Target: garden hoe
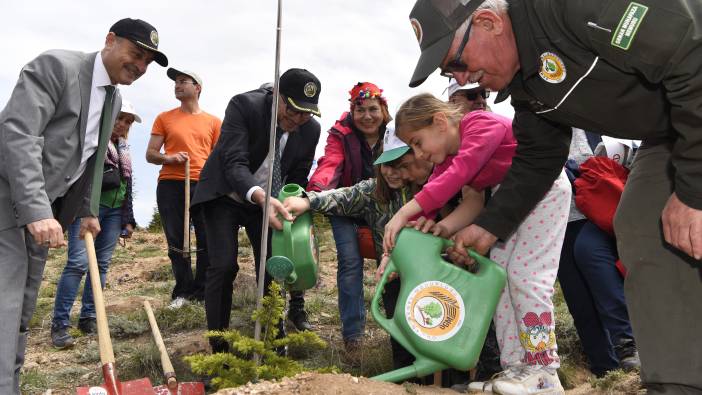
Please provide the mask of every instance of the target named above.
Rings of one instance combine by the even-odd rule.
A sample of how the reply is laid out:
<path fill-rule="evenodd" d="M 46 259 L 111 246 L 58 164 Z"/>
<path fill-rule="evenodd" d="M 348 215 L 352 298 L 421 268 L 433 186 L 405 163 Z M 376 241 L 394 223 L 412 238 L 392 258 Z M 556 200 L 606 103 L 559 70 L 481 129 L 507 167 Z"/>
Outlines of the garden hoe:
<path fill-rule="evenodd" d="M 117 378 L 115 367 L 115 361 L 109 331 L 103 296 L 92 233 L 87 232 L 85 236 L 85 243 L 88 256 L 89 274 L 93 293 L 96 316 L 99 348 L 104 384 L 99 386 L 87 387 L 80 387 L 76 390 L 78 395 L 155 395 L 152 385 L 149 379 L 145 378 L 124 382 L 120 382 Z"/>
<path fill-rule="evenodd" d="M 153 388 L 154 392 L 159 395 L 205 395 L 205 388 L 203 382 L 178 382 L 174 369 L 169 357 L 149 301 L 144 301 L 144 307 L 146 311 L 153 335 L 156 344 L 160 353 L 162 366 L 164 374 L 164 378 L 166 381 L 166 385 L 157 386 Z"/>

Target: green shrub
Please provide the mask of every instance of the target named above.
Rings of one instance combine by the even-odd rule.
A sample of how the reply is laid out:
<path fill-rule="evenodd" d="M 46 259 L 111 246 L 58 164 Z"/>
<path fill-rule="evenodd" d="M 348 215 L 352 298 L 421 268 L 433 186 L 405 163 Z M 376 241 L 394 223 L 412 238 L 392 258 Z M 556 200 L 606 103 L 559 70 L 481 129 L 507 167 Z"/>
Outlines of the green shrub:
<path fill-rule="evenodd" d="M 270 294 L 263 298 L 262 307 L 254 311 L 251 318 L 253 322 L 259 319 L 262 329 L 261 340 L 257 341 L 235 330 L 225 331 L 213 331 L 207 332 L 206 336 L 210 338 L 218 338 L 229 343 L 231 353 L 219 353 L 210 355 L 198 354 L 184 358 L 191 366 L 194 373 L 213 377 L 211 382 L 214 388 L 219 389 L 239 386 L 251 381 L 278 379 L 293 376 L 305 370 L 303 365 L 291 359 L 278 355 L 275 350 L 280 347 L 290 346 L 296 348 L 305 348 L 311 350 L 325 348 L 326 344 L 313 332 L 306 332 L 290 334 L 282 338 L 277 339 L 278 331 L 277 326 L 282 318 L 285 302 L 280 295 L 280 286 L 275 282 L 270 285 Z M 258 364 L 253 358 L 254 354 L 259 355 L 262 363 Z"/>

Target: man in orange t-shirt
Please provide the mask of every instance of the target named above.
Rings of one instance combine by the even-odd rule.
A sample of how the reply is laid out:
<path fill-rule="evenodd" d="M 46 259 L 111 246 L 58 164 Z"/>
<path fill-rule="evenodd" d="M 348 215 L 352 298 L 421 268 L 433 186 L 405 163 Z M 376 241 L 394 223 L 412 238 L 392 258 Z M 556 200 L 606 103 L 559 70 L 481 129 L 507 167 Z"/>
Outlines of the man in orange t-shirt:
<path fill-rule="evenodd" d="M 193 277 L 190 260 L 183 255 L 184 234 L 183 230 L 184 218 L 185 190 L 184 185 L 186 160 L 190 161 L 190 196 L 194 195 L 201 170 L 212 150 L 220 134 L 221 120 L 214 116 L 201 110 L 199 106 L 199 99 L 202 89 L 202 81 L 198 75 L 189 71 L 180 71 L 170 67 L 166 73 L 175 83 L 175 97 L 182 103 L 179 107 L 159 114 L 154 122 L 146 154 L 146 160 L 150 163 L 162 165 L 157 188 L 157 205 L 169 248 L 168 252 L 176 282 L 172 295 L 171 307 L 178 308 L 185 304 L 188 299 L 203 301 L 206 271 L 209 264 L 204 223 L 197 207 L 190 212 L 197 240 L 196 255 L 197 260 L 195 277 Z"/>

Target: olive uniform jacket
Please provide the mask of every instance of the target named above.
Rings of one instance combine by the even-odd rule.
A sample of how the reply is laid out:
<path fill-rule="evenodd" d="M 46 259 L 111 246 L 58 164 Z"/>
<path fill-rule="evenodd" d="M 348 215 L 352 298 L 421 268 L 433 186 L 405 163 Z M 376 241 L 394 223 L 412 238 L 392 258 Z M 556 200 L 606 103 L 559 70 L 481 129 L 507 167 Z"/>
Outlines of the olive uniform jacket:
<path fill-rule="evenodd" d="M 521 68 L 507 88 L 498 94 L 498 100 L 503 100 L 510 94 L 515 113 L 513 128 L 518 145 L 511 169 L 484 211 L 474 222 L 502 239 L 506 240 L 551 186 L 567 160 L 571 135 L 571 126 L 615 137 L 644 140 L 643 146 L 664 143 L 673 143 L 672 165 L 675 169 L 675 191 L 681 201 L 693 208 L 702 209 L 702 3 L 698 0 L 576 0 L 509 0 L 509 13 L 516 40 Z"/>

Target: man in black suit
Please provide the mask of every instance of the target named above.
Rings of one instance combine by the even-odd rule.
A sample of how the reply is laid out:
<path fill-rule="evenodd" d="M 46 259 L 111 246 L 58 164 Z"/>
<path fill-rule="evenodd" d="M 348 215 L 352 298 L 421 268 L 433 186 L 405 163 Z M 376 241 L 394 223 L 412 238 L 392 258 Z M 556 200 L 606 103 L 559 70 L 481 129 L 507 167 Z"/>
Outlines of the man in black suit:
<path fill-rule="evenodd" d="M 320 125 L 312 116 L 321 116 L 317 106 L 321 88 L 319 80 L 305 69 L 289 69 L 280 78 L 280 95 L 277 113 L 277 160 L 271 164 L 265 160 L 268 153 L 273 89 L 267 86 L 232 97 L 227 107 L 218 142 L 203 168 L 192 205 L 201 205 L 207 234 L 215 235 L 208 245 L 210 264 L 206 277 L 205 306 L 209 330 L 223 330 L 229 326 L 234 278 L 238 271 L 238 228 L 243 225 L 254 251 L 257 268 L 259 263 L 262 222 L 262 207 L 265 203 L 268 169 L 272 165 L 274 177 L 272 195 L 277 196 L 280 186 L 290 182 L 306 186 L 320 132 Z M 311 330 L 304 307 L 302 292 L 291 292 L 290 310 L 288 317 L 299 330 Z M 278 216 L 293 219 L 277 199 L 270 199 L 269 215 L 271 227 L 282 229 Z M 228 350 L 227 343 L 211 338 L 213 353 Z M 271 281 L 270 276 L 266 274 L 266 290 Z"/>

